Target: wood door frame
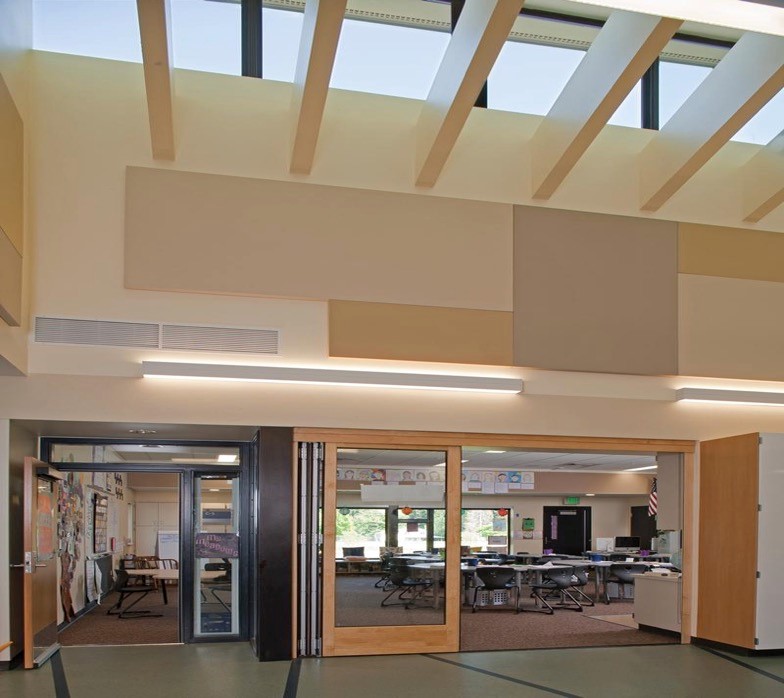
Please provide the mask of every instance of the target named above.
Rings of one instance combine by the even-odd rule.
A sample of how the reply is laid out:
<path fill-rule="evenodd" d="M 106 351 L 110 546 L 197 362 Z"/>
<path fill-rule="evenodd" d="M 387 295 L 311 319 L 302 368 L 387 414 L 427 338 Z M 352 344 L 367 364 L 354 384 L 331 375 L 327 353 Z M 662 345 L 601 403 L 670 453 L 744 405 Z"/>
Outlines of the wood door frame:
<path fill-rule="evenodd" d="M 337 479 L 337 452 L 339 448 L 356 448 L 394 450 L 415 450 L 444 452 L 446 456 L 446 499 L 445 503 L 446 521 L 446 560 L 451 561 L 460 560 L 461 452 L 459 447 L 434 443 L 412 445 L 401 441 L 390 443 L 379 440 L 374 443 L 360 443 L 330 439 L 325 442 L 323 531 L 324 535 L 323 559 L 322 652 L 324 656 L 369 655 L 459 651 L 460 621 L 460 593 L 444 594 L 444 625 L 384 626 L 381 634 L 378 626 L 352 627 L 335 627 L 335 570 Z M 445 589 L 460 589 L 460 564 L 446 564 L 445 575 Z"/>
<path fill-rule="evenodd" d="M 38 548 L 37 543 L 37 490 L 36 481 L 40 478 L 56 481 L 60 479 L 60 474 L 47 463 L 33 457 L 25 457 L 23 475 L 23 512 L 25 512 L 25 520 L 23 528 L 23 540 L 25 556 L 30 555 L 30 561 L 33 571 L 24 570 L 23 583 L 23 665 L 26 670 L 36 668 L 38 659 L 35 655 L 34 607 L 33 600 Z M 59 561 L 59 555 L 56 551 L 51 560 L 56 572 Z M 53 491 L 55 498 L 55 512 L 58 492 L 56 486 Z M 45 470 L 54 476 L 42 475 L 41 470 Z M 56 632 L 57 614 L 55 609 L 54 622 Z M 31 522 L 27 522 L 27 512 L 30 512 Z M 55 651 L 59 650 L 59 643 L 54 644 Z M 57 601 L 55 597 L 54 608 L 57 609 Z M 59 592 L 55 585 L 55 596 Z M 56 525 L 53 531 L 56 539 Z M 50 653 L 46 653 L 47 659 Z"/>
<path fill-rule="evenodd" d="M 320 427 L 294 427 L 294 453 L 298 442 L 346 442 L 358 447 L 371 447 L 375 444 L 418 446 L 437 443 L 460 448 L 464 446 L 496 446 L 563 451 L 575 450 L 594 452 L 665 452 L 682 454 L 683 482 L 682 498 L 683 502 L 682 543 L 681 644 L 689 644 L 692 638 L 693 606 L 696 562 L 694 558 L 695 544 L 695 488 L 697 461 L 695 454 L 698 442 L 694 440 L 572 436 L 551 435 L 501 434 L 496 433 L 324 428 Z M 296 608 L 294 604 L 292 622 L 296 625 Z M 295 457 L 293 464 L 295 478 L 297 473 Z M 296 539 L 291 543 L 296 551 Z M 292 561 L 296 567 L 296 554 Z"/>

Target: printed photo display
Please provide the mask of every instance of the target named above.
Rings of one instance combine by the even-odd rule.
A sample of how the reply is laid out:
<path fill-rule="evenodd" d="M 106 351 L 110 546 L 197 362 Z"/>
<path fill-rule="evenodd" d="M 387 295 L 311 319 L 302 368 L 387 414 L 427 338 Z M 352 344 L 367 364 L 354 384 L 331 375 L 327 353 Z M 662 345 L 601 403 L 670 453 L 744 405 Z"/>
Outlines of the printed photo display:
<path fill-rule="evenodd" d="M 445 476 L 444 468 L 371 468 L 341 467 L 336 470 L 338 480 L 380 484 L 387 483 L 443 483 Z M 534 489 L 534 472 L 528 471 L 484 470 L 476 471 L 462 470 L 462 491 L 492 494 Z"/>

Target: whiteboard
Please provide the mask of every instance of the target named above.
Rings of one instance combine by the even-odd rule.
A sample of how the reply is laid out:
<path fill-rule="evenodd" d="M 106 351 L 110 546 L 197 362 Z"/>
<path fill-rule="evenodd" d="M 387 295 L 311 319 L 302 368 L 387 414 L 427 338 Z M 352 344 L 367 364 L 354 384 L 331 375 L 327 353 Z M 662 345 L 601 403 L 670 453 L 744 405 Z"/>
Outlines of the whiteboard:
<path fill-rule="evenodd" d="M 157 540 L 157 556 L 161 559 L 173 559 L 179 561 L 179 531 L 158 531 Z"/>

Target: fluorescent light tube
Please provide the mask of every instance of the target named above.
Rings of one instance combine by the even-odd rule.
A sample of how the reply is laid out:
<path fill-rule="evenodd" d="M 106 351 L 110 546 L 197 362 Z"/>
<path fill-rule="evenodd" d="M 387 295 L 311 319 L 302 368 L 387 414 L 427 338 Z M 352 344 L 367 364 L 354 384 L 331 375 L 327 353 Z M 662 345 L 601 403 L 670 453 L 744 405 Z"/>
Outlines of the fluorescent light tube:
<path fill-rule="evenodd" d="M 649 466 L 627 469 L 625 469 L 624 472 L 636 472 L 657 469 L 658 465 L 652 465 L 654 466 Z"/>
<path fill-rule="evenodd" d="M 676 391 L 676 401 L 689 402 L 699 402 L 741 404 L 745 405 L 784 406 L 784 393 L 706 389 L 694 388 L 683 388 Z"/>
<path fill-rule="evenodd" d="M 232 463 L 236 462 L 237 458 L 236 454 L 220 454 L 217 459 L 219 463 Z"/>
<path fill-rule="evenodd" d="M 371 387 L 483 392 L 492 393 L 521 393 L 523 389 L 523 380 L 515 378 L 508 378 L 431 374 L 378 372 L 343 370 L 208 364 L 145 361 L 141 363 L 144 377 L 206 380 L 247 381 Z"/>

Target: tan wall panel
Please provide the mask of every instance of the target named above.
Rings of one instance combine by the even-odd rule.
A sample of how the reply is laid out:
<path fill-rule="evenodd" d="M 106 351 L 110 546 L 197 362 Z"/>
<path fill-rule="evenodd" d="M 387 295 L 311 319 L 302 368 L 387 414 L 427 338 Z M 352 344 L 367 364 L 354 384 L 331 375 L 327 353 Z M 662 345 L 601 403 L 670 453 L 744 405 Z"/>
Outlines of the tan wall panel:
<path fill-rule="evenodd" d="M 518 206 L 515 211 L 514 272 L 514 346 L 515 360 L 519 365 L 550 369 L 649 375 L 676 374 L 677 369 L 677 232 L 675 223 L 627 217 Z"/>
<path fill-rule="evenodd" d="M 0 74 L 0 230 L 4 232 L 19 253 L 23 253 L 23 175 L 24 171 L 23 160 L 23 122 L 4 80 Z"/>
<path fill-rule="evenodd" d="M 511 207 L 507 205 L 339 187 L 142 168 L 128 168 L 126 181 L 125 284 L 131 288 L 256 295 L 294 298 L 356 300 L 496 310 L 511 310 Z"/>
<path fill-rule="evenodd" d="M 512 313 L 505 312 L 422 306 L 341 301 L 329 301 L 329 356 L 497 365 L 512 365 Z"/>
<path fill-rule="evenodd" d="M 779 233 L 715 226 L 681 223 L 679 227 L 679 273 L 765 281 L 784 282 L 784 235 Z"/>
<path fill-rule="evenodd" d="M 0 319 L 9 325 L 18 326 L 21 321 L 22 291 L 22 256 L 6 235 L 0 230 Z"/>
<path fill-rule="evenodd" d="M 784 307 L 784 285 L 778 283 L 691 275 L 679 275 L 679 361 L 682 375 L 771 380 L 784 380 L 784 324 L 780 323 L 781 312 Z"/>

